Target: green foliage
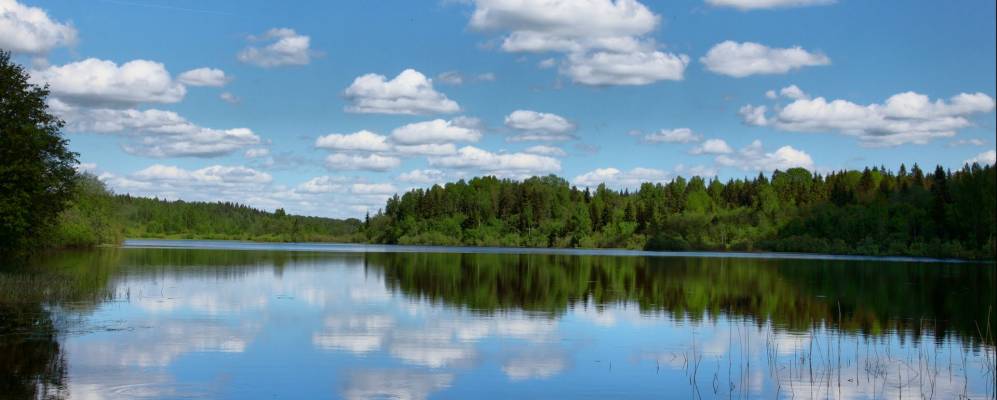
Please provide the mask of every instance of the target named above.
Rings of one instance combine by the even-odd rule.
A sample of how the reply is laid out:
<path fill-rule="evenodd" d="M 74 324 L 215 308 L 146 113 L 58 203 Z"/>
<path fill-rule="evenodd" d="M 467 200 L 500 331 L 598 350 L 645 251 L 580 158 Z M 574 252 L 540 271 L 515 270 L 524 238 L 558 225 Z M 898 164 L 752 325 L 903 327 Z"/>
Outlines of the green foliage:
<path fill-rule="evenodd" d="M 801 168 L 724 183 L 693 177 L 687 181 L 680 177 L 667 184 L 644 183 L 636 192 L 611 190 L 601 185 L 593 191 L 576 189 L 557 176 L 535 177 L 521 182 L 484 177 L 416 190 L 389 199 L 384 210 L 371 218 L 364 232 L 369 241 L 380 243 L 493 246 L 621 248 L 657 250 L 714 250 L 815 252 L 841 254 L 898 255 L 994 259 L 995 237 L 995 167 L 974 165 L 952 172 L 939 168 L 927 176 L 916 164 L 909 174 L 905 165 L 896 173 L 879 168 L 815 175 Z"/>
<path fill-rule="evenodd" d="M 110 199 L 117 212 L 116 216 L 123 224 L 125 237 L 136 238 L 212 239 L 293 242 L 345 241 L 350 242 L 361 241 L 361 221 L 353 218 L 343 220 L 327 218 L 291 215 L 279 208 L 273 213 L 234 203 L 222 202 L 215 203 L 175 201 L 118 195 Z"/>
<path fill-rule="evenodd" d="M 62 121 L 49 113 L 45 101 L 49 89 L 30 84 L 28 75 L 22 66 L 12 62 L 10 53 L 0 50 L 0 161 L 0 250 L 0 258 L 23 256 L 38 246 L 54 227 L 71 197 L 75 182 L 76 154 L 66 148 L 67 141 L 61 135 Z"/>
<path fill-rule="evenodd" d="M 72 247 L 91 247 L 99 245 L 120 243 L 123 238 L 123 223 L 116 211 L 116 206 L 112 194 L 98 178 L 91 174 L 83 173 L 77 181 L 69 207 L 60 214 L 58 224 L 52 235 L 50 242 L 52 246 L 61 248 Z"/>

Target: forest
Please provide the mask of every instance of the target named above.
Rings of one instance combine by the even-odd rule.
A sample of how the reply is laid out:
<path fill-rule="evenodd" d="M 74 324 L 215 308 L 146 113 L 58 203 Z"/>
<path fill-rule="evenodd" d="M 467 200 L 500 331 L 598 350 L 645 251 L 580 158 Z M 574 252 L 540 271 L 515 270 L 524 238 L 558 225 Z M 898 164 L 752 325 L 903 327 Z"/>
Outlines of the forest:
<path fill-rule="evenodd" d="M 835 172 L 823 175 L 796 168 L 748 179 L 727 180 L 679 177 L 666 184 L 643 183 L 638 190 L 611 190 L 602 184 L 594 190 L 577 188 L 557 176 L 536 177 L 520 181 L 483 177 L 408 192 L 388 200 L 384 210 L 366 220 L 364 234 L 374 243 L 492 246 L 615 248 L 658 250 L 774 251 L 815 253 L 947 257 L 971 259 L 994 259 L 995 250 L 995 171 L 993 166 L 967 165 L 953 172 L 939 166 L 927 173 L 915 164 L 909 169 L 902 164 L 896 172 L 880 167 Z"/>
<path fill-rule="evenodd" d="M 62 213 L 50 239 L 53 247 L 90 247 L 102 244 L 115 244 L 126 238 L 210 239 L 221 240 L 243 240 L 289 242 L 345 242 L 358 241 L 361 222 L 357 219 L 337 219 L 291 215 L 280 209 L 270 212 L 235 203 L 221 202 L 216 203 L 176 201 L 113 194 L 93 175 L 81 174 L 68 206 Z"/>

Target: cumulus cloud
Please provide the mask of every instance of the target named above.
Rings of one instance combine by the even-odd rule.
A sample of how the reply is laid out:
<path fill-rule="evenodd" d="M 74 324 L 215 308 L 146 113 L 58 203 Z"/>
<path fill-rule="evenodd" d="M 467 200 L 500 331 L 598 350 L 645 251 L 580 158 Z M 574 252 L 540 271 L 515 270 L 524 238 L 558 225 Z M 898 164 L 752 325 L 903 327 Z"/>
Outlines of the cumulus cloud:
<path fill-rule="evenodd" d="M 68 103 L 90 106 L 125 107 L 143 103 L 176 103 L 183 99 L 186 93 L 186 86 L 173 79 L 162 63 L 144 60 L 133 60 L 119 66 L 111 61 L 89 58 L 82 61 L 31 71 L 30 82 L 39 85 L 49 84 L 53 96 Z"/>
<path fill-rule="evenodd" d="M 459 112 L 460 108 L 458 104 L 433 88 L 433 81 L 415 69 L 406 69 L 389 81 L 385 76 L 377 74 L 366 74 L 356 78 L 350 86 L 345 90 L 344 95 L 352 103 L 346 107 L 346 111 L 357 113 L 402 114 L 438 114 Z"/>
<path fill-rule="evenodd" d="M 177 79 L 182 84 L 190 86 L 199 86 L 220 87 L 229 82 L 230 77 L 226 76 L 225 72 L 219 69 L 203 67 L 187 71 L 180 74 Z"/>
<path fill-rule="evenodd" d="M 444 171 L 436 169 L 417 169 L 400 174 L 397 178 L 399 181 L 414 184 L 434 184 L 446 182 L 449 176 Z"/>
<path fill-rule="evenodd" d="M 712 47 L 700 60 L 711 72 L 738 78 L 759 74 L 783 74 L 793 70 L 805 67 L 829 65 L 831 61 L 826 55 L 819 53 L 811 53 L 798 46 L 790 48 L 771 48 L 761 44 L 750 42 L 739 43 L 732 41 L 725 41 Z"/>
<path fill-rule="evenodd" d="M 563 157 L 568 155 L 564 150 L 560 148 L 555 146 L 541 145 L 536 145 L 528 148 L 524 150 L 525 153 L 541 155 L 556 157 Z"/>
<path fill-rule="evenodd" d="M 261 46 L 249 45 L 237 54 L 237 59 L 241 62 L 265 68 L 270 68 L 283 66 L 306 65 L 310 63 L 313 53 L 310 47 L 310 37 L 299 34 L 291 28 L 272 28 L 262 35 L 249 37 L 250 42 L 263 42 L 268 44 Z"/>
<path fill-rule="evenodd" d="M 707 3 L 716 7 L 727 7 L 734 8 L 745 11 L 760 9 L 767 9 L 824 5 L 835 3 L 836 0 L 706 0 Z"/>
<path fill-rule="evenodd" d="M 642 140 L 649 143 L 659 143 L 663 142 L 670 143 L 687 143 L 696 142 L 702 139 L 702 136 L 694 132 L 688 128 L 679 128 L 675 129 L 663 129 L 659 131 L 646 134 L 642 137 Z"/>
<path fill-rule="evenodd" d="M 736 167 L 746 171 L 762 171 L 785 170 L 790 168 L 799 167 L 813 170 L 814 163 L 810 155 L 805 152 L 789 146 L 783 146 L 773 152 L 765 152 L 760 141 L 756 140 L 749 145 L 739 150 L 734 154 L 726 154 L 717 156 L 716 160 L 717 164 L 727 167 Z"/>
<path fill-rule="evenodd" d="M 728 154 L 733 152 L 733 150 L 723 139 L 708 139 L 700 145 L 693 148 L 690 152 L 692 154 Z"/>
<path fill-rule="evenodd" d="M 452 143 L 426 143 L 428 144 L 404 145 L 394 145 L 394 151 L 398 154 L 404 156 L 437 156 L 448 155 L 456 153 L 456 146 Z"/>
<path fill-rule="evenodd" d="M 584 0 L 580 1 L 562 0 L 545 1 L 537 0 L 526 1 L 514 0 L 477 0 L 469 25 L 473 29 L 484 31 L 512 31 L 503 39 L 502 48 L 507 51 L 542 51 L 563 50 L 567 47 L 586 47 L 602 39 L 627 37 L 647 34 L 658 26 L 661 18 L 636 0 Z"/>
<path fill-rule="evenodd" d="M 571 133 L 576 129 L 576 125 L 572 122 L 561 116 L 555 114 L 539 112 L 528 110 L 516 110 L 505 117 L 504 123 L 508 127 L 521 132 L 517 135 L 509 139 L 512 140 L 521 141 L 540 140 L 555 141 L 572 139 L 575 137 Z"/>
<path fill-rule="evenodd" d="M 869 146 L 894 146 L 909 143 L 924 144 L 934 139 L 954 136 L 958 130 L 972 125 L 968 117 L 974 114 L 991 112 L 995 105 L 994 99 L 983 93 L 962 93 L 945 100 L 940 99 L 933 101 L 926 95 L 913 92 L 904 92 L 890 97 L 882 104 L 861 105 L 845 100 L 828 100 L 822 97 L 797 99 L 784 107 L 775 109 L 773 114 L 769 115 L 765 106 L 745 105 L 740 112 L 743 120 L 750 125 L 771 126 L 781 130 L 799 132 L 823 132 L 834 131 L 859 138 L 862 145 Z"/>
<path fill-rule="evenodd" d="M 319 137 L 315 143 L 316 147 L 324 149 L 340 151 L 363 151 L 372 152 L 387 151 L 391 149 L 391 145 L 387 141 L 387 137 L 366 130 L 362 130 L 351 134 L 331 134 Z"/>
<path fill-rule="evenodd" d="M 53 21 L 43 9 L 24 5 L 14 0 L 0 0 L 0 48 L 6 49 L 15 53 L 42 55 L 57 47 L 74 45 L 77 40 L 77 30 L 70 24 Z"/>
<path fill-rule="evenodd" d="M 342 191 L 347 187 L 346 185 L 347 179 L 339 176 L 322 176 L 313 178 L 298 185 L 296 190 L 302 193 L 315 194 L 329 193 Z"/>
<path fill-rule="evenodd" d="M 351 193 L 362 195 L 388 195 L 396 193 L 398 191 L 396 187 L 389 183 L 355 183 L 350 186 Z"/>
<path fill-rule="evenodd" d="M 459 149 L 455 155 L 435 157 L 430 157 L 428 161 L 431 166 L 461 169 L 471 169 L 491 173 L 502 176 L 518 176 L 541 175 L 558 172 L 561 168 L 560 161 L 551 157 L 525 153 L 495 153 L 471 146 L 466 146 Z"/>
<path fill-rule="evenodd" d="M 644 85 L 663 80 L 681 80 L 688 61 L 688 56 L 660 52 L 655 42 L 647 35 L 658 27 L 661 17 L 636 0 L 527 0 L 475 0 L 475 9 L 469 24 L 472 29 L 487 32 L 508 32 L 501 39 L 501 49 L 507 52 L 555 52 L 568 54 L 567 60 L 559 71 L 577 83 L 588 85 Z M 557 62 L 552 58 L 547 58 L 538 65 L 542 68 L 552 68 Z"/>
<path fill-rule="evenodd" d="M 964 163 L 969 164 L 977 163 L 981 165 L 994 165 L 997 161 L 997 150 L 990 150 L 979 154 L 972 158 L 965 160 Z"/>
<path fill-rule="evenodd" d="M 362 170 L 380 172 L 389 170 L 399 166 L 401 162 L 400 158 L 376 154 L 361 155 L 351 154 L 335 153 L 326 157 L 325 162 L 326 167 L 333 170 Z"/>
<path fill-rule="evenodd" d="M 572 180 L 576 185 L 586 187 L 596 187 L 601 184 L 606 184 L 606 186 L 613 188 L 636 188 L 645 182 L 650 182 L 655 183 L 662 182 L 666 182 L 671 178 L 668 172 L 656 169 L 639 167 L 631 169 L 630 171 L 622 171 L 616 168 L 599 168 L 577 176 Z"/>
<path fill-rule="evenodd" d="M 130 174 L 122 176 L 106 173 L 99 177 L 118 193 L 129 193 L 140 196 L 153 196 L 171 198 L 181 198 L 220 201 L 224 200 L 245 202 L 272 182 L 272 177 L 267 173 L 243 166 L 214 165 L 193 170 L 171 165 L 156 164 Z"/>
<path fill-rule="evenodd" d="M 645 85 L 664 80 L 671 80 L 678 81 L 683 79 L 685 69 L 689 61 L 689 57 L 683 54 L 679 55 L 656 51 L 610 52 L 601 51 L 585 54 L 574 54 L 568 57 L 568 61 L 562 72 L 578 83 L 597 86 L 612 85 Z"/>
<path fill-rule="evenodd" d="M 210 157 L 223 155 L 259 144 L 262 140 L 253 131 L 247 128 L 217 129 L 202 127 L 187 120 L 175 112 L 153 109 L 146 110 L 78 107 L 64 103 L 57 99 L 51 99 L 49 103 L 50 110 L 66 121 L 66 129 L 71 132 L 103 133 L 119 135 L 127 139 L 122 147 L 127 152 L 134 154 L 155 157 Z"/>
<path fill-rule="evenodd" d="M 810 97 L 801 89 L 795 85 L 791 85 L 781 89 L 779 93 L 784 97 L 795 100 L 803 99 L 807 99 Z"/>
<path fill-rule="evenodd" d="M 481 132 L 464 119 L 445 120 L 441 119 L 432 120 L 408 124 L 397 128 L 392 131 L 391 138 L 396 143 L 409 145 L 434 143 L 438 144 L 463 141 L 468 142 L 477 142 L 481 136 Z"/>

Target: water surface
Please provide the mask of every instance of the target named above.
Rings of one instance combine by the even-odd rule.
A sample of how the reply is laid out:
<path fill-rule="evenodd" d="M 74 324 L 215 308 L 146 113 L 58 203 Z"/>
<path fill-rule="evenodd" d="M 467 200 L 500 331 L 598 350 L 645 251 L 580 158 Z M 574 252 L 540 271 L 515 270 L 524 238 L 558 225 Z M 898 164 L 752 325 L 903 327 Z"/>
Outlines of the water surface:
<path fill-rule="evenodd" d="M 292 244 L 281 245 L 204 241 L 129 241 L 125 248 L 55 255 L 30 268 L 0 272 L 0 392 L 12 397 L 99 398 L 655 398 L 994 398 L 994 342 L 989 318 L 995 297 L 994 264 L 955 264 L 921 260 L 717 254 L 645 254 L 641 252 L 562 251 Z"/>

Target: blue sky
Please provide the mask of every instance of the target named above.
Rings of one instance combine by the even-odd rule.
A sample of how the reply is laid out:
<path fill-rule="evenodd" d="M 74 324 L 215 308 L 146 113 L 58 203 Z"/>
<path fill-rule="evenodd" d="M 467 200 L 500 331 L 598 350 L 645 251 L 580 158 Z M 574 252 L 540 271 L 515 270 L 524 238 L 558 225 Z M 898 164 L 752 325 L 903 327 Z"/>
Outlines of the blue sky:
<path fill-rule="evenodd" d="M 98 175 L 119 193 L 197 200 L 230 200 L 311 215 L 354 216 L 379 208 L 390 193 L 485 174 L 514 178 L 555 173 L 582 187 L 604 182 L 615 188 L 697 174 L 733 178 L 797 166 L 819 171 L 914 162 L 957 168 L 967 160 L 995 162 L 995 2 L 878 2 L 839 0 L 692 0 L 686 1 L 572 0 L 381 1 L 316 3 L 164 1 L 0 1 L 0 47 L 9 49 L 31 70 L 34 81 L 52 86 L 51 109 L 67 121 L 67 135 L 84 168 Z"/>

